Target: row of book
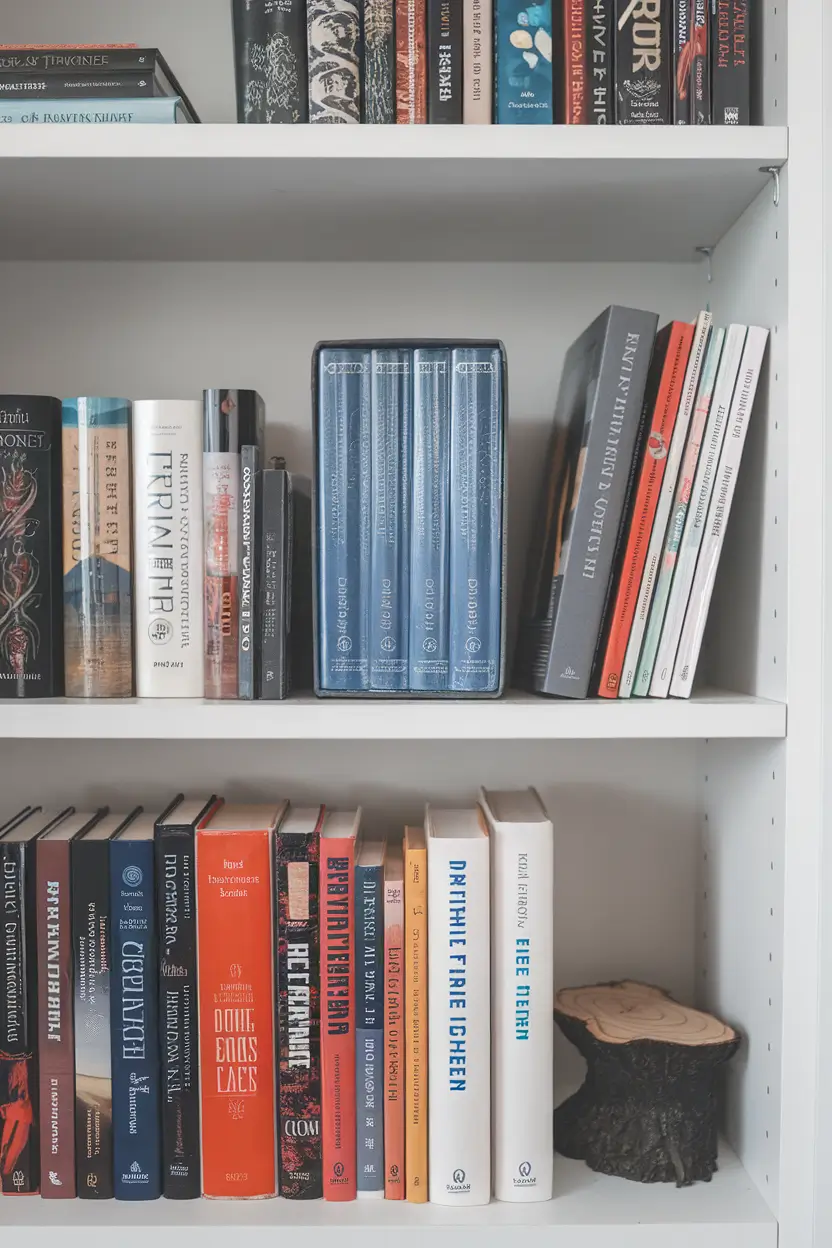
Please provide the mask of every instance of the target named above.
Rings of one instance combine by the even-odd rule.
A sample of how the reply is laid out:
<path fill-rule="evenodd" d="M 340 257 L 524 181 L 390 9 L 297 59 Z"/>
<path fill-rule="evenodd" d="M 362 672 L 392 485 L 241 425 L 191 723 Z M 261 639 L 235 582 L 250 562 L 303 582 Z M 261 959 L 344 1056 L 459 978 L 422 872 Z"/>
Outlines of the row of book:
<path fill-rule="evenodd" d="M 553 1192 L 553 826 L 535 791 L 483 792 L 476 807 L 426 810 L 424 826 L 376 840 L 362 835 L 362 813 L 274 804 L 247 807 L 179 796 L 160 813 L 24 809 L 0 827 L 4 912 L 0 943 L 5 988 L 0 998 L 0 1176 L 2 1192 L 66 1198 L 141 1200 L 207 1197 L 351 1200 L 362 1195 L 455 1205 L 548 1200 Z"/>
<path fill-rule="evenodd" d="M 656 334 L 658 316 L 634 309 L 611 306 L 572 345 L 565 360 L 534 545 L 531 549 L 515 669 L 516 684 L 542 693 L 570 697 L 689 696 L 692 689 L 741 460 L 768 339 L 768 329 L 735 324 L 714 329 L 710 312 L 701 312 L 695 324 L 673 321 Z"/>
<path fill-rule="evenodd" d="M 317 350 L 317 545 L 320 691 L 439 694 L 498 693 L 502 677 L 501 647 L 502 633 L 504 434 L 504 354 L 500 343 L 392 342 L 322 344 Z"/>
<path fill-rule="evenodd" d="M 283 698 L 295 682 L 308 689 L 312 676 L 311 504 L 309 480 L 287 471 L 279 459 L 262 469 L 265 408 L 253 390 L 207 390 L 201 400 L 138 400 L 10 395 L 0 397 L 0 697 L 142 697 Z M 296 562 L 304 574 L 291 575 Z"/>

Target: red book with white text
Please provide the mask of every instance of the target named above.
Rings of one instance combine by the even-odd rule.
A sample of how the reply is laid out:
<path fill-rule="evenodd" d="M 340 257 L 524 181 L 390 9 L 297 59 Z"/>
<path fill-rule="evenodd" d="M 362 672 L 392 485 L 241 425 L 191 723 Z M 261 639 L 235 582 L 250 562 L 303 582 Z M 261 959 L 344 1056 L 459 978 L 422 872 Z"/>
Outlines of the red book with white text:
<path fill-rule="evenodd" d="M 563 41 L 564 55 L 565 123 L 572 125 L 587 125 L 587 63 L 586 0 L 563 0 Z"/>
<path fill-rule="evenodd" d="M 403 926 L 404 922 L 404 867 L 402 846 L 389 844 L 384 866 L 384 939 L 385 961 L 384 998 L 385 1021 L 384 1102 L 384 1194 L 386 1200 L 402 1200 L 406 1198 L 405 1141 L 404 1026 Z"/>

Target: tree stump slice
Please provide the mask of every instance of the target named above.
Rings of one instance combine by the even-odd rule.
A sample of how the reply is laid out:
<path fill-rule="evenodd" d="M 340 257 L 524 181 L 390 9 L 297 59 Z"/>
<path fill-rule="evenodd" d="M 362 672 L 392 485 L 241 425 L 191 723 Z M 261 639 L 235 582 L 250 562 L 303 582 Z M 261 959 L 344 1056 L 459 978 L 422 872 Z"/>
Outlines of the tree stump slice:
<path fill-rule="evenodd" d="M 672 1182 L 684 1187 L 700 1180 L 709 1181 L 717 1168 L 718 1130 L 718 1070 L 739 1049 L 740 1034 L 711 1015 L 679 1004 L 661 989 L 630 980 L 561 990 L 556 994 L 554 1016 L 562 1032 L 587 1060 L 588 1072 L 583 1086 L 555 1110 L 555 1149 L 565 1156 L 585 1161 L 594 1171 L 645 1183 Z"/>

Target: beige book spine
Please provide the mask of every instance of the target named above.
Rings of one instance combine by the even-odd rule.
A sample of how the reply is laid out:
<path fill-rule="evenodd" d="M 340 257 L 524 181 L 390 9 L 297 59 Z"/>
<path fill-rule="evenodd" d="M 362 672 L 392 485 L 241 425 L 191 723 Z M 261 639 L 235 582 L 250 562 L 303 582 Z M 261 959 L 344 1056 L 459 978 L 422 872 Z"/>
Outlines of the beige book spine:
<path fill-rule="evenodd" d="M 493 112 L 492 106 L 493 88 L 493 23 L 492 0 L 464 0 L 463 25 L 463 124 L 491 124 Z"/>

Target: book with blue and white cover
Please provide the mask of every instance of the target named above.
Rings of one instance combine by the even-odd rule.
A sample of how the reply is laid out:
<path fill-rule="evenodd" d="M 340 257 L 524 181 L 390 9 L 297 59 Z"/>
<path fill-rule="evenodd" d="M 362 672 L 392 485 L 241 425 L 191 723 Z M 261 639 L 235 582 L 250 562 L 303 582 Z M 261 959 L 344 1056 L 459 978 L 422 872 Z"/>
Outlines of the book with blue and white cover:
<path fill-rule="evenodd" d="M 3 99 L 0 103 L 0 124 L 167 124 L 188 123 L 190 119 L 179 97 L 169 97 L 112 99 L 107 98 L 40 100 L 15 100 Z"/>
<path fill-rule="evenodd" d="M 371 553 L 369 604 L 370 616 L 370 689 L 382 691 L 405 691 L 408 687 L 409 556 L 412 401 L 412 353 L 409 349 L 383 348 L 372 351 L 371 470 L 372 474 Z"/>
<path fill-rule="evenodd" d="M 449 524 L 451 351 L 445 348 L 421 348 L 414 351 L 413 470 L 411 537 L 409 673 L 410 690 L 441 691 L 448 689 L 449 605 Z"/>

